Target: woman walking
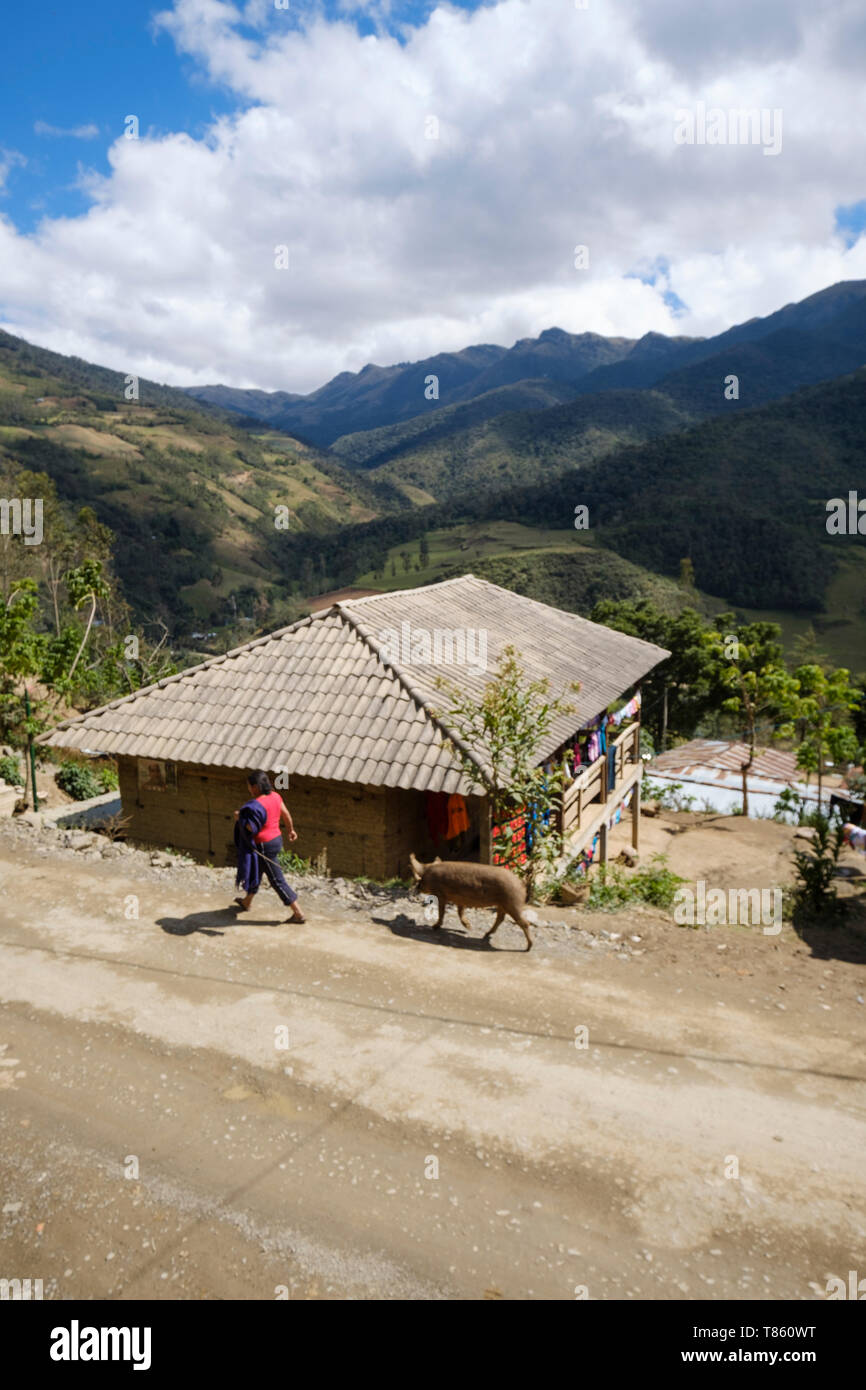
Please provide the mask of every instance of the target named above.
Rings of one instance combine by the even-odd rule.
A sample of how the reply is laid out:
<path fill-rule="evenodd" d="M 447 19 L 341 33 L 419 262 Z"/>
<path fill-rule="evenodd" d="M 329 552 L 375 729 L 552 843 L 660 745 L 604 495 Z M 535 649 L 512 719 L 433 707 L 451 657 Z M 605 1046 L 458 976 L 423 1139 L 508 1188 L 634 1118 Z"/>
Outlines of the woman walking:
<path fill-rule="evenodd" d="M 235 900 L 241 910 L 248 911 L 259 885 L 263 871 L 282 902 L 291 907 L 291 916 L 285 920 L 304 924 L 306 920 L 299 907 L 296 893 L 286 881 L 277 858 L 282 849 L 281 824 L 286 824 L 288 841 L 298 840 L 292 818 L 279 793 L 273 790 L 268 775 L 262 771 L 250 772 L 247 779 L 251 799 L 234 814 L 237 821 L 236 841 L 238 846 L 238 886 L 244 889 L 244 896 Z"/>

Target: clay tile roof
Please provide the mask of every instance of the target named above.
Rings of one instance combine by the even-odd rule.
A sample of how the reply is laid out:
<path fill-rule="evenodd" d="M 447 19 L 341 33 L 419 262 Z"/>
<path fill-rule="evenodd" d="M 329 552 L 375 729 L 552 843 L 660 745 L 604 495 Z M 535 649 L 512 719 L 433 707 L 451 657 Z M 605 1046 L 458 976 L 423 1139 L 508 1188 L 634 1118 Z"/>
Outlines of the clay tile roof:
<path fill-rule="evenodd" d="M 442 744 L 449 731 L 435 713 L 448 702 L 435 683 L 440 675 L 479 697 L 507 644 L 516 647 L 531 679 L 547 676 L 556 695 L 580 680 L 580 694 L 568 697 L 576 712 L 560 716 L 538 757 L 543 758 L 670 654 L 661 648 L 469 576 L 421 588 L 349 600 L 61 725 L 40 740 L 53 746 L 238 768 L 282 766 L 298 775 L 415 789 L 466 793 L 473 790 L 453 752 Z"/>

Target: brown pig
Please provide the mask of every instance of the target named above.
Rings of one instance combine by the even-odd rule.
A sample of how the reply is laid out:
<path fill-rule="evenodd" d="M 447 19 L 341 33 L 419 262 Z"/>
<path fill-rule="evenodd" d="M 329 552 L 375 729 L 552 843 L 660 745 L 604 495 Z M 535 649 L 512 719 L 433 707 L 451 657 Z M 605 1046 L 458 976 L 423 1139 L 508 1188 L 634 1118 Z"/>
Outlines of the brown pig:
<path fill-rule="evenodd" d="M 506 868 L 470 862 L 436 860 L 425 865 L 409 854 L 416 890 L 437 897 L 440 913 L 434 928 L 441 928 L 447 902 L 453 903 L 457 908 L 459 918 L 464 927 L 470 928 L 464 914 L 466 907 L 496 908 L 496 917 L 484 940 L 491 938 L 506 915 L 521 927 L 526 938 L 527 950 L 531 949 L 532 941 L 524 911 L 526 904 L 525 886 L 515 874 Z"/>

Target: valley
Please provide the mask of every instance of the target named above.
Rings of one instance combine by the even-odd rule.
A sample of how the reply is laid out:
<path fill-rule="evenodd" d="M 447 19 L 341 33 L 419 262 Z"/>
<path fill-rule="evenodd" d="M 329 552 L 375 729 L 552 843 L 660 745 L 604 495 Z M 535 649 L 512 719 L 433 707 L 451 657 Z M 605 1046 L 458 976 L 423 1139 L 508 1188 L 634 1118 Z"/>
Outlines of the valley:
<path fill-rule="evenodd" d="M 850 282 L 706 340 L 666 339 L 657 334 L 638 341 L 550 330 L 507 349 L 484 346 L 394 367 L 342 374 L 310 396 L 211 388 L 187 392 L 141 380 L 138 401 L 126 400 L 125 375 L 0 335 L 0 467 L 9 477 L 46 475 L 65 508 L 89 507 L 115 537 L 115 566 L 128 601 L 141 620 L 164 622 L 178 647 L 189 651 L 192 631 L 211 630 L 218 651 L 300 616 L 325 591 L 414 587 L 469 570 L 546 603 L 587 614 L 601 598 L 647 598 L 670 614 L 690 604 L 706 616 L 733 607 L 746 619 L 779 622 L 787 646 L 810 635 L 831 659 L 866 670 L 866 630 L 859 537 L 828 537 L 822 519 L 826 498 L 866 484 L 866 368 L 866 283 Z M 289 412 L 315 409 L 318 423 L 304 438 L 285 430 Z M 438 401 L 427 401 L 411 382 L 435 370 L 442 386 Z M 576 504 L 589 507 L 589 529 L 572 529 Z M 683 562 L 694 565 L 694 582 L 679 582 Z M 721 389 L 734 373 L 736 395 Z"/>

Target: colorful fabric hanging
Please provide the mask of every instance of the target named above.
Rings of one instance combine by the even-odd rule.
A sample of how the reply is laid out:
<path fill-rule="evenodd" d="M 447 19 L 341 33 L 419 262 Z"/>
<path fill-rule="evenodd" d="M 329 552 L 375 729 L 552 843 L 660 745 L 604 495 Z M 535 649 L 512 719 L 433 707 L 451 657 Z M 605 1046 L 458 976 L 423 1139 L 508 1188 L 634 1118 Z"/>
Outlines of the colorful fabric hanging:
<path fill-rule="evenodd" d="M 445 834 L 445 839 L 450 840 L 469 828 L 469 819 L 464 798 L 460 795 L 456 794 L 449 796 L 447 804 L 447 826 Z"/>

